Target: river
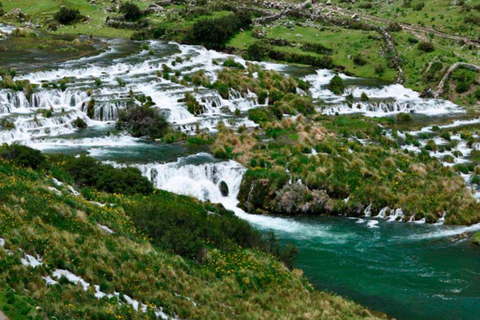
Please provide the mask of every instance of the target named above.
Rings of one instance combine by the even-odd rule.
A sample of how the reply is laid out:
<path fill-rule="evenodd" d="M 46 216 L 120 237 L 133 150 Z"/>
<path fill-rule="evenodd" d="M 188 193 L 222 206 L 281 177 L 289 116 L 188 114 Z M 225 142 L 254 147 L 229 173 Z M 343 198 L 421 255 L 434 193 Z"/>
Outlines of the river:
<path fill-rule="evenodd" d="M 222 204 L 263 231 L 273 230 L 283 242 L 294 242 L 300 249 L 298 264 L 317 289 L 335 292 L 369 307 L 400 319 L 480 319 L 480 250 L 465 239 L 456 239 L 461 233 L 479 230 L 480 226 L 458 227 L 401 222 L 390 222 L 380 218 L 353 219 L 338 217 L 334 218 L 274 217 L 251 215 L 237 208 L 236 197 L 245 168 L 233 161 L 221 161 L 208 154 L 208 150 L 177 144 L 170 145 L 123 136 L 113 136 L 111 132 L 119 112 L 126 105 L 130 92 L 151 96 L 157 107 L 172 125 L 189 134 L 201 129 L 216 132 L 215 125 L 221 120 L 231 127 L 256 125 L 245 117 L 247 110 L 260 106 L 255 95 L 242 96 L 233 91 L 227 101 L 213 90 L 202 88 L 195 90 L 158 77 L 156 73 L 165 63 L 184 76 L 204 69 L 212 79 L 228 57 L 245 64 L 243 59 L 198 47 L 153 41 L 147 42 L 154 55 L 143 49 L 140 42 L 102 39 L 106 48 L 96 55 L 68 61 L 35 60 L 35 68 L 26 64 L 16 64 L 15 55 L 0 53 L 0 66 L 17 66 L 19 79 L 27 79 L 40 86 L 29 100 L 21 93 L 0 88 L 0 119 L 7 119 L 16 126 L 13 130 L 0 130 L 0 143 L 19 142 L 47 152 L 61 152 L 71 154 L 86 152 L 99 159 L 117 166 L 132 165 L 137 167 L 159 188 Z M 351 94 L 357 98 L 365 91 L 371 99 L 371 103 L 359 103 L 353 110 L 345 102 L 345 97 L 336 96 L 324 87 L 334 74 L 330 71 L 302 67 L 265 63 L 264 67 L 301 77 L 310 82 L 314 99 L 326 101 L 326 107 L 319 111 L 329 114 L 359 112 L 371 116 L 386 115 L 414 111 L 416 119 L 426 124 L 465 116 L 463 109 L 447 101 L 420 98 L 417 93 L 400 85 L 381 84 L 375 81 L 344 76 Z M 206 113 L 195 118 L 180 100 L 188 90 L 205 106 Z M 41 85 L 64 78 L 70 78 L 66 91 Z M 79 117 L 90 126 L 80 132 L 71 123 Z M 92 98 L 96 100 L 93 118 L 87 118 L 86 106 Z M 225 181 L 231 191 L 226 198 L 220 194 L 219 183 Z M 49 118 L 38 113 L 38 109 L 50 109 L 54 114 Z M 4 47 L 11 40 L 1 40 Z M 458 148 L 466 148 L 460 142 Z"/>

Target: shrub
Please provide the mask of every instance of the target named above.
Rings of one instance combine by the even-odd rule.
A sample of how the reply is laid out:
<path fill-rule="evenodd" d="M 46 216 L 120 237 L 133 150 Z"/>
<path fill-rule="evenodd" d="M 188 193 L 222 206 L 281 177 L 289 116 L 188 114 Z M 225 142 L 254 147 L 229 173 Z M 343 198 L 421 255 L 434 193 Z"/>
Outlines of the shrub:
<path fill-rule="evenodd" d="M 397 116 L 397 120 L 402 122 L 406 122 L 414 120 L 413 119 L 412 115 L 408 113 L 399 113 Z"/>
<path fill-rule="evenodd" d="M 314 52 L 318 54 L 326 54 L 331 55 L 333 54 L 333 50 L 322 45 L 323 44 L 317 43 L 304 43 L 301 48 L 303 51 Z"/>
<path fill-rule="evenodd" d="M 407 40 L 407 41 L 412 44 L 416 44 L 420 41 L 418 39 L 412 36 L 409 36 Z"/>
<path fill-rule="evenodd" d="M 31 30 L 27 28 L 16 28 L 16 29 L 12 31 L 11 36 L 16 37 L 36 37 L 37 35 L 36 33 Z"/>
<path fill-rule="evenodd" d="M 365 102 L 369 101 L 369 99 L 368 95 L 364 92 L 362 92 L 361 97 L 361 101 Z"/>
<path fill-rule="evenodd" d="M 387 30 L 391 32 L 397 32 L 402 30 L 402 29 L 401 25 L 397 22 L 391 22 L 388 26 Z"/>
<path fill-rule="evenodd" d="M 225 60 L 223 64 L 223 66 L 232 68 L 245 69 L 245 68 L 241 63 L 237 62 L 232 58 L 228 58 L 230 59 Z"/>
<path fill-rule="evenodd" d="M 2 118 L 4 119 L 0 119 L 0 128 L 8 130 L 12 130 L 16 128 L 15 123 L 6 118 Z"/>
<path fill-rule="evenodd" d="M 435 49 L 434 45 L 432 43 L 423 41 L 418 44 L 418 49 L 425 52 L 433 52 Z"/>
<path fill-rule="evenodd" d="M 354 56 L 353 60 L 354 64 L 359 66 L 363 66 L 367 64 L 367 61 L 363 58 L 361 54 L 358 54 Z"/>
<path fill-rule="evenodd" d="M 119 118 L 116 124 L 116 128 L 119 130 L 125 130 L 134 137 L 148 137 L 152 140 L 160 138 L 168 131 L 169 127 L 167 122 L 164 116 L 158 113 L 159 112 L 147 104 L 140 106 L 136 106 L 130 107 L 120 113 Z"/>
<path fill-rule="evenodd" d="M 95 159 L 82 153 L 78 158 L 76 157 L 61 155 L 54 156 L 53 161 L 57 162 L 74 180 L 76 185 L 80 187 L 92 187 L 104 192 L 127 194 L 150 194 L 154 191 L 153 184 L 141 174 L 140 170 L 133 168 L 123 168 L 117 169 L 110 165 L 103 164 Z"/>
<path fill-rule="evenodd" d="M 190 113 L 194 115 L 199 115 L 203 113 L 204 111 L 204 106 L 199 103 L 194 96 L 190 92 L 186 92 L 185 94 L 185 98 L 184 99 L 187 105 L 187 108 Z"/>
<path fill-rule="evenodd" d="M 268 54 L 270 50 L 271 49 L 269 45 L 261 41 L 257 41 L 249 46 L 247 49 L 247 59 L 255 61 L 262 61 L 267 58 Z"/>
<path fill-rule="evenodd" d="M 468 23 L 473 24 L 478 26 L 480 23 L 480 16 L 476 15 L 469 15 L 464 18 L 465 23 Z"/>
<path fill-rule="evenodd" d="M 416 11 L 420 11 L 425 7 L 425 3 L 423 2 L 418 2 L 420 3 L 416 3 L 413 7 L 414 10 Z"/>
<path fill-rule="evenodd" d="M 195 22 L 186 37 L 187 42 L 194 44 L 202 44 L 209 48 L 223 48 L 226 44 L 240 29 L 245 27 L 244 24 L 250 21 L 243 16 L 239 17 L 238 15 L 233 14 L 213 19 L 205 19 Z"/>
<path fill-rule="evenodd" d="M 84 19 L 84 15 L 83 17 L 78 9 L 71 9 L 64 7 L 63 7 L 54 15 L 54 19 L 60 23 L 66 25 L 72 24 Z"/>
<path fill-rule="evenodd" d="M 22 145 L 13 144 L 11 145 L 4 145 L 0 147 L 0 157 L 17 165 L 25 167 L 29 167 L 35 169 L 42 167 L 49 167 L 45 156 L 39 151 Z"/>
<path fill-rule="evenodd" d="M 166 250 L 170 250 L 186 258 L 195 258 L 197 254 L 207 243 L 211 246 L 223 249 L 229 249 L 233 244 L 248 248 L 261 246 L 262 242 L 261 235 L 247 222 L 237 217 L 231 212 L 220 206 L 209 204 L 201 204 L 187 197 L 174 195 L 160 190 L 157 195 L 150 197 L 148 202 L 142 201 L 135 201 L 125 209 L 130 215 L 135 223 L 143 229 L 153 242 Z"/>
<path fill-rule="evenodd" d="M 79 117 L 77 117 L 77 118 L 73 123 L 74 126 L 78 128 L 81 128 L 82 129 L 87 127 L 87 125 L 85 121 Z"/>
<path fill-rule="evenodd" d="M 122 3 L 119 9 L 119 12 L 123 14 L 125 19 L 132 22 L 139 20 L 144 14 L 142 10 L 135 4 L 131 2 L 126 2 Z"/>
<path fill-rule="evenodd" d="M 343 80 L 337 73 L 330 81 L 328 87 L 334 94 L 339 95 L 343 94 L 343 93 L 345 89 L 345 85 Z"/>
<path fill-rule="evenodd" d="M 461 94 L 466 92 L 470 90 L 471 84 L 466 82 L 458 82 L 455 89 L 457 93 Z"/>

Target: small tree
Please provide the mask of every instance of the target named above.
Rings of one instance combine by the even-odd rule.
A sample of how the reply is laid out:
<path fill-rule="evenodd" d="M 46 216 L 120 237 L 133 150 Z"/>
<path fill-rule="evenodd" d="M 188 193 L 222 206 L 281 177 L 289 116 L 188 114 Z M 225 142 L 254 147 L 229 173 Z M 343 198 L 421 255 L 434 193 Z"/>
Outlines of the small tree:
<path fill-rule="evenodd" d="M 147 136 L 152 140 L 163 137 L 168 130 L 168 123 L 165 118 L 165 117 L 158 113 L 159 112 L 147 104 L 142 106 L 137 106 L 131 107 L 126 110 L 121 112 L 117 123 L 116 128 L 120 130 L 125 130 L 135 137 L 140 137 Z"/>
<path fill-rule="evenodd" d="M 343 80 L 337 73 L 331 80 L 328 86 L 328 87 L 334 94 L 339 95 L 343 94 L 343 93 L 345 89 L 345 85 Z"/>
<path fill-rule="evenodd" d="M 136 21 L 140 19 L 144 14 L 142 10 L 135 4 L 130 2 L 125 2 L 124 4 L 123 2 L 119 9 L 119 12 L 122 13 L 127 21 Z"/>
<path fill-rule="evenodd" d="M 268 55 L 270 49 L 269 45 L 263 42 L 259 41 L 257 41 L 249 46 L 247 50 L 247 58 L 251 60 L 257 61 L 261 61 L 265 59 Z"/>
<path fill-rule="evenodd" d="M 77 22 L 83 19 L 84 17 L 80 12 L 78 9 L 71 9 L 64 7 L 63 7 L 54 15 L 54 19 L 60 23 L 66 25 L 72 24 Z"/>

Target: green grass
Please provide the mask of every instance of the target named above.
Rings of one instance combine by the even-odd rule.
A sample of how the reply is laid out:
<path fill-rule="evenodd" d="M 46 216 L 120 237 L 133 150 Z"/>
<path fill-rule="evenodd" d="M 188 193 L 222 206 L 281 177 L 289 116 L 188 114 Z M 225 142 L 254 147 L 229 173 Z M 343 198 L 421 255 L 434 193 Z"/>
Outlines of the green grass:
<path fill-rule="evenodd" d="M 242 248 L 229 241 L 218 247 L 213 243 L 207 243 L 208 253 L 205 263 L 200 265 L 190 259 L 179 256 L 154 244 L 155 234 L 144 234 L 142 226 L 135 223 L 136 212 L 142 212 L 142 206 L 154 211 L 156 206 L 166 211 L 184 211 L 185 221 L 177 221 L 179 227 L 193 222 L 187 215 L 206 214 L 208 219 L 222 219 L 222 215 L 208 216 L 207 210 L 212 212 L 212 205 L 162 191 L 148 196 L 129 196 L 99 192 L 93 189 L 84 189 L 81 196 L 76 197 L 64 186 L 55 186 L 47 171 L 22 168 L 0 159 L 0 236 L 6 240 L 5 248 L 0 247 L 0 308 L 12 319 L 31 319 L 48 318 L 71 319 L 154 319 L 152 313 L 137 312 L 127 304 L 119 305 L 115 299 L 96 299 L 93 288 L 86 291 L 62 278 L 56 286 L 47 286 L 42 277 L 49 276 L 56 269 L 68 270 L 93 285 L 99 285 L 104 293 L 120 292 L 151 306 L 162 307 L 167 314 L 174 314 L 183 319 L 287 319 L 293 316 L 303 317 L 307 315 L 316 319 L 353 319 L 374 318 L 369 311 L 340 297 L 314 290 L 298 270 L 291 272 L 271 255 L 257 249 Z M 43 258 L 43 265 L 36 268 L 23 266 L 20 261 L 26 253 Z M 167 219 L 159 225 L 152 226 L 158 230 L 169 229 Z M 114 231 L 112 235 L 103 231 L 97 224 L 106 226 Z M 109 204 L 101 207 L 90 201 Z M 61 194 L 54 193 L 48 188 L 56 188 Z M 52 166 L 51 171 L 58 175 L 59 171 Z M 67 182 L 72 180 L 62 176 Z M 192 234 L 199 232 L 193 228 Z"/>
<path fill-rule="evenodd" d="M 355 5 L 351 6 L 340 0 L 334 0 L 338 5 L 356 9 L 372 15 L 405 23 L 416 24 L 453 34 L 458 34 L 474 38 L 478 38 L 478 26 L 471 24 L 466 24 L 464 21 L 465 16 L 472 14 L 480 15 L 479 11 L 474 9 L 467 13 L 461 11 L 461 7 L 455 4 L 450 0 L 443 0 L 411 1 L 413 7 L 415 4 L 422 3 L 426 4 L 422 9 L 417 11 L 412 8 L 407 8 L 403 6 L 404 1 L 396 1 L 392 3 L 381 2 L 375 3 L 372 9 L 362 9 L 361 4 L 367 2 L 366 0 L 356 1 Z M 478 1 L 474 0 L 466 0 L 464 3 L 471 6 L 478 5 Z"/>
<path fill-rule="evenodd" d="M 346 71 L 359 77 L 372 78 L 380 78 L 387 81 L 393 81 L 395 74 L 394 70 L 386 68 L 384 73 L 381 77 L 375 73 L 375 65 L 380 64 L 386 65 L 386 60 L 378 54 L 383 42 L 376 33 L 356 30 L 340 29 L 333 29 L 325 28 L 321 30 L 311 27 L 307 27 L 295 26 L 295 30 L 293 30 L 280 25 L 266 28 L 266 37 L 273 38 L 283 39 L 300 44 L 305 43 L 319 43 L 334 50 L 332 57 L 335 65 L 344 66 Z M 229 45 L 236 48 L 244 50 L 249 45 L 258 40 L 252 37 L 252 31 L 246 31 L 239 34 L 230 41 Z M 280 51 L 319 56 L 318 54 L 304 51 L 297 47 L 281 47 L 277 46 L 274 48 Z M 368 63 L 363 66 L 358 66 L 353 63 L 353 56 L 361 54 Z"/>
<path fill-rule="evenodd" d="M 11 0 L 2 0 L 3 6 L 7 13 L 16 8 L 20 8 L 23 12 L 32 17 L 37 21 L 45 26 L 41 30 L 46 30 L 45 20 L 52 17 L 62 6 L 79 9 L 82 15 L 89 16 L 89 22 L 85 24 L 79 23 L 59 29 L 51 34 L 78 34 L 111 37 L 130 37 L 134 32 L 130 30 L 122 30 L 111 28 L 105 26 L 105 20 L 106 16 L 104 10 L 111 2 L 103 0 L 97 2 L 97 6 L 92 6 L 88 1 L 70 0 L 40 0 L 42 1 L 28 0 L 17 1 Z M 1 18 L 0 20 L 6 22 L 19 25 L 18 21 Z M 146 6 L 146 3 L 141 3 L 141 6 Z"/>

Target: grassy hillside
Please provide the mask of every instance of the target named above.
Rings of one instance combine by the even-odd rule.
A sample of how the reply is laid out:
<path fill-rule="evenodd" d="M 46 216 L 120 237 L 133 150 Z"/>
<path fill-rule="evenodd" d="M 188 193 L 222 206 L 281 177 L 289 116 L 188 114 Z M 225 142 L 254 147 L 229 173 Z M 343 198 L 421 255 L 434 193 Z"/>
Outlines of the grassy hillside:
<path fill-rule="evenodd" d="M 77 194 L 78 180 L 68 174 L 69 170 L 65 158 L 60 162 L 45 160 L 37 154 L 29 154 L 28 150 L 19 155 L 0 161 L 0 309 L 11 319 L 153 319 L 157 318 L 204 319 L 374 319 L 371 313 L 358 305 L 331 294 L 315 291 L 298 270 L 290 271 L 265 250 L 257 233 L 246 222 L 242 222 L 223 209 L 188 198 L 161 191 L 131 195 L 100 192 L 92 188 L 84 188 Z M 198 243 L 205 254 L 196 261 L 189 255 L 190 244 Z M 247 238 L 255 243 L 243 242 Z M 4 145 L 2 157 L 6 154 Z M 35 170 L 25 166 L 35 166 Z"/>

